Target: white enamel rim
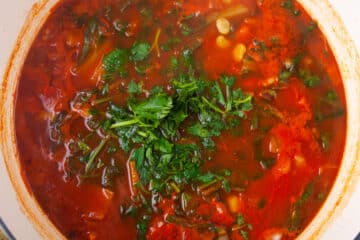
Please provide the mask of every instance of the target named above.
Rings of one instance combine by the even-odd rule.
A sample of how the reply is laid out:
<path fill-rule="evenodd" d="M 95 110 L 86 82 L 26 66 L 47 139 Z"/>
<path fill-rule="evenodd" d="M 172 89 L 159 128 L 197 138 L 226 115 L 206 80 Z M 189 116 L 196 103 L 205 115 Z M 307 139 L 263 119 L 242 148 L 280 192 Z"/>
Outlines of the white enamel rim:
<path fill-rule="evenodd" d="M 326 36 L 337 60 L 343 78 L 348 111 L 347 120 L 347 135 L 343 161 L 336 181 L 326 201 L 317 215 L 298 239 L 318 239 L 334 219 L 339 215 L 351 196 L 360 177 L 360 107 L 356 106 L 360 103 L 360 60 L 357 51 L 342 22 L 330 5 L 327 0 L 299 0 L 310 15 L 315 19 Z M 29 220 L 44 239 L 66 239 L 49 220 L 33 196 L 28 190 L 22 179 L 14 130 L 14 102 L 17 84 L 24 59 L 37 33 L 46 19 L 51 9 L 58 1 L 54 0 L 39 0 L 33 7 L 18 38 L 15 48 L 11 56 L 4 78 L 0 95 L 0 108 L 1 112 L 0 121 L 0 142 L 7 170 L 16 193 L 19 204 Z"/>

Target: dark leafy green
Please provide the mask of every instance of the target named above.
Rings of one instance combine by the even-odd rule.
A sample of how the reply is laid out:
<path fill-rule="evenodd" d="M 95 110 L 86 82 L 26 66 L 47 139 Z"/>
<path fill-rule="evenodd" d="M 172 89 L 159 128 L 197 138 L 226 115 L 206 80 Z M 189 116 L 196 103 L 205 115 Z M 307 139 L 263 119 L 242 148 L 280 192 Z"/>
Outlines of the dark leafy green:
<path fill-rule="evenodd" d="M 294 0 L 285 0 L 281 2 L 281 7 L 282 7 L 288 10 L 289 12 L 290 13 L 294 15 L 295 16 L 301 15 L 299 14 L 301 13 L 299 9 L 295 9 L 294 2 Z"/>
<path fill-rule="evenodd" d="M 293 210 L 291 214 L 290 228 L 288 228 L 292 231 L 297 230 L 300 226 L 302 222 L 303 219 L 302 218 L 301 210 L 309 200 L 309 199 L 313 197 L 314 193 L 315 182 L 314 181 L 310 181 L 306 186 L 303 192 L 300 196 L 296 201 L 294 205 Z"/>
<path fill-rule="evenodd" d="M 125 77 L 127 73 L 127 66 L 126 66 L 129 61 L 132 61 L 136 63 L 134 66 L 135 70 L 140 74 L 144 73 L 146 69 L 146 66 L 138 63 L 145 60 L 149 56 L 150 52 L 150 45 L 145 42 L 138 42 L 133 45 L 131 49 L 121 49 L 117 48 L 105 56 L 103 62 L 103 67 L 105 71 L 104 77 L 106 81 L 110 79 L 117 73 L 120 77 Z"/>
<path fill-rule="evenodd" d="M 310 88 L 312 88 L 318 86 L 321 82 L 321 80 L 319 76 L 313 74 L 308 70 L 301 69 L 299 73 L 301 78 L 306 86 Z"/>

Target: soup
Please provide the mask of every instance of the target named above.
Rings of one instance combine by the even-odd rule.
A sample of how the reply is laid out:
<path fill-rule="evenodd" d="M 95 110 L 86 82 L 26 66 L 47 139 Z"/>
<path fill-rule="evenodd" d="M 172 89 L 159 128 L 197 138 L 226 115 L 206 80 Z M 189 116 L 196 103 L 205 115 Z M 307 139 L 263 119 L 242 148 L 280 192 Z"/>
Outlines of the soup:
<path fill-rule="evenodd" d="M 297 2 L 289 0 L 240 0 L 172 1 L 150 0 L 136 1 L 94 0 L 84 1 L 66 0 L 58 3 L 36 38 L 24 64 L 17 94 L 16 115 L 16 133 L 24 180 L 54 225 L 69 239 L 292 239 L 299 235 L 316 214 L 329 193 L 339 168 L 345 142 L 346 118 L 345 100 L 341 77 L 332 52 L 320 30 Z"/>

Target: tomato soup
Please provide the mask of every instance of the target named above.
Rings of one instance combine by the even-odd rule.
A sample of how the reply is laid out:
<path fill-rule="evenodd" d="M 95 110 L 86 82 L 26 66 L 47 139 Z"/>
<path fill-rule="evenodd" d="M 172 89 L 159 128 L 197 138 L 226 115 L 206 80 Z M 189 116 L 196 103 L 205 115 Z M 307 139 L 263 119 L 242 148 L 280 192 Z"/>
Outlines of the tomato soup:
<path fill-rule="evenodd" d="M 325 201 L 337 175 L 343 152 L 346 128 L 346 106 L 341 77 L 331 49 L 317 25 L 295 0 L 62 0 L 56 5 L 33 43 L 22 70 L 17 96 L 16 111 L 16 134 L 24 180 L 48 217 L 67 239 L 242 239 L 294 239 L 305 229 Z"/>

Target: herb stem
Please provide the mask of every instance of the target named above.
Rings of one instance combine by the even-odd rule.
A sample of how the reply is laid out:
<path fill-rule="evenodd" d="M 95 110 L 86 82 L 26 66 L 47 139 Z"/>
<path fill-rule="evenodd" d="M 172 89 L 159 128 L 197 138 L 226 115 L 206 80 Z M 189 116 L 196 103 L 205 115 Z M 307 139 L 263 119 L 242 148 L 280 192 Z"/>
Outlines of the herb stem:
<path fill-rule="evenodd" d="M 222 110 L 210 102 L 209 100 L 202 96 L 202 99 L 204 103 L 205 103 L 211 108 L 215 111 L 222 114 L 223 116 L 225 113 L 226 112 Z"/>
<path fill-rule="evenodd" d="M 147 134 L 146 133 L 142 131 L 138 131 L 137 134 L 143 137 L 147 137 L 149 135 Z"/>
<path fill-rule="evenodd" d="M 226 112 L 227 112 L 231 111 L 232 107 L 232 96 L 231 89 L 229 85 L 226 85 L 226 95 L 227 99 L 226 108 Z"/>
<path fill-rule="evenodd" d="M 91 153 L 89 157 L 89 159 L 86 165 L 85 169 L 85 173 L 87 176 L 89 172 L 93 167 L 94 161 L 97 156 L 105 145 L 108 140 L 108 137 L 104 138 L 103 138 L 100 143 Z"/>
<path fill-rule="evenodd" d="M 203 184 L 198 187 L 198 190 L 201 191 L 214 184 L 218 182 L 220 180 L 217 179 L 215 179 L 207 183 L 205 183 Z"/>
<path fill-rule="evenodd" d="M 245 103 L 251 100 L 252 98 L 252 96 L 250 95 L 245 98 L 240 100 L 234 100 L 234 103 L 237 105 L 241 105 L 239 104 Z"/>
<path fill-rule="evenodd" d="M 112 97 L 108 97 L 104 98 L 98 99 L 93 102 L 93 105 L 96 105 L 108 102 L 108 101 L 112 100 Z"/>
<path fill-rule="evenodd" d="M 122 127 L 132 125 L 137 123 L 140 121 L 137 119 L 133 119 L 131 120 L 130 120 L 118 122 L 115 123 L 110 126 L 111 129 Z"/>

